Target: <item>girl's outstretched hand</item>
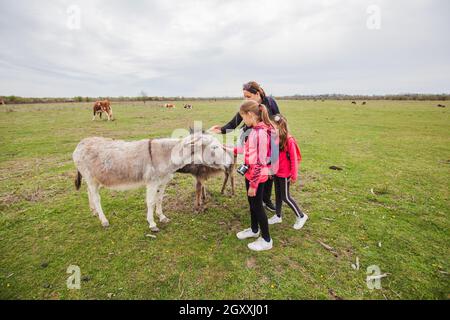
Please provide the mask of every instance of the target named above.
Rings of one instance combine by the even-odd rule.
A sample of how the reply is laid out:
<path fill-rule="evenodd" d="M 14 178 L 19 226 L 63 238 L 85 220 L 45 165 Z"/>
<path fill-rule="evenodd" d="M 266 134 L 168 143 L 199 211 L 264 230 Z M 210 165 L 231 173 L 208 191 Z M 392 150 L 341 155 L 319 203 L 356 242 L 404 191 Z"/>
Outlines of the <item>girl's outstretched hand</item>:
<path fill-rule="evenodd" d="M 221 127 L 218 125 L 213 125 L 215 126 L 211 127 L 208 131 L 218 134 L 222 133 L 221 132 Z"/>
<path fill-rule="evenodd" d="M 256 189 L 252 188 L 249 188 L 248 191 L 248 196 L 251 197 L 255 197 L 256 195 Z"/>

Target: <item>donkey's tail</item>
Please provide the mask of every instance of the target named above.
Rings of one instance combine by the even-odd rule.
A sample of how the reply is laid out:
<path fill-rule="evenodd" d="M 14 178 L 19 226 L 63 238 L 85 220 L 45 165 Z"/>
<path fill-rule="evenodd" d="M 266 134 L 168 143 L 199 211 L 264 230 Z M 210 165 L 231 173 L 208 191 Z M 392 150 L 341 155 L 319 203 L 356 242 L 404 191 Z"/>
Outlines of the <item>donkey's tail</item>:
<path fill-rule="evenodd" d="M 78 171 L 77 170 L 77 175 L 75 179 L 75 186 L 77 190 L 79 190 L 81 186 L 82 176 L 80 172 Z"/>

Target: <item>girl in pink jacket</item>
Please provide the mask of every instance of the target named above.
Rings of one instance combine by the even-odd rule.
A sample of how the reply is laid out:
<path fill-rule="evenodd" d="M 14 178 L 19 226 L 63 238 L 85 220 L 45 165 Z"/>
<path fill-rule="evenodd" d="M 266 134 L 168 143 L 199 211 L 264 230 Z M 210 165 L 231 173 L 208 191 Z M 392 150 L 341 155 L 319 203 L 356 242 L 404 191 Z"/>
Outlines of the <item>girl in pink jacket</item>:
<path fill-rule="evenodd" d="M 302 228 L 309 217 L 302 212 L 295 201 L 290 195 L 290 185 L 296 182 L 298 178 L 298 168 L 301 161 L 301 155 L 300 150 L 294 138 L 288 133 L 287 121 L 285 117 L 279 114 L 274 117 L 275 126 L 278 130 L 279 144 L 279 154 L 277 166 L 277 171 L 274 177 L 276 200 L 276 215 L 269 219 L 269 224 L 282 223 L 281 209 L 284 201 L 294 212 L 296 216 L 296 221 L 293 227 L 298 230 Z"/>
<path fill-rule="evenodd" d="M 240 153 L 244 153 L 244 165 L 239 168 L 239 172 L 245 175 L 245 180 L 251 216 L 251 227 L 242 231 L 237 234 L 238 239 L 242 240 L 250 238 L 257 238 L 257 240 L 248 244 L 249 249 L 256 251 L 270 250 L 273 246 L 273 242 L 270 236 L 269 231 L 268 219 L 263 207 L 263 199 L 265 182 L 268 180 L 269 170 L 269 159 L 271 155 L 270 140 L 271 133 L 275 130 L 269 118 L 268 110 L 263 104 L 250 100 L 243 103 L 240 108 L 240 113 L 246 125 L 251 129 L 248 137 L 245 143 L 244 147 L 234 147 L 235 154 Z"/>

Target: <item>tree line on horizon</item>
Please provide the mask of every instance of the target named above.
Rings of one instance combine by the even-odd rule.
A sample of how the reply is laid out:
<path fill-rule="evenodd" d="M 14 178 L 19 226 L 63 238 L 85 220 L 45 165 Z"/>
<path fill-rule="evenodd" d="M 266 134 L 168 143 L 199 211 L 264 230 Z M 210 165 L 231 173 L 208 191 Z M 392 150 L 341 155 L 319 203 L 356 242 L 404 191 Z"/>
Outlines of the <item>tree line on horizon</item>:
<path fill-rule="evenodd" d="M 22 104 L 45 103 L 61 103 L 92 102 L 107 99 L 113 102 L 142 102 L 183 101 L 205 101 L 236 100 L 242 99 L 242 97 L 175 97 L 149 96 L 141 93 L 141 95 L 132 97 L 128 96 L 110 97 L 84 97 L 80 96 L 72 97 L 50 97 L 46 98 L 28 97 L 22 97 L 13 95 L 7 96 L 0 96 L 0 104 Z M 305 95 L 297 95 L 287 96 L 273 96 L 277 99 L 282 100 L 311 100 L 315 101 L 330 100 L 395 100 L 440 101 L 445 101 L 450 100 L 450 94 L 406 94 L 384 95 L 357 95 L 335 94 Z"/>

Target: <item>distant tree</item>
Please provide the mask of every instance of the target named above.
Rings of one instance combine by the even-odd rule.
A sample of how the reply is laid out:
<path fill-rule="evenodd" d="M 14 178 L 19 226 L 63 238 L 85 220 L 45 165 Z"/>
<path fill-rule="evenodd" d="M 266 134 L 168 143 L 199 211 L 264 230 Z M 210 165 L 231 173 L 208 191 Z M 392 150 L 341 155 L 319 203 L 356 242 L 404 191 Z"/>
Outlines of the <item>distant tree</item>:
<path fill-rule="evenodd" d="M 147 98 L 148 100 L 148 95 L 143 89 L 140 93 L 140 96 L 142 97 L 142 101 L 144 102 L 145 105 Z"/>

